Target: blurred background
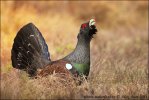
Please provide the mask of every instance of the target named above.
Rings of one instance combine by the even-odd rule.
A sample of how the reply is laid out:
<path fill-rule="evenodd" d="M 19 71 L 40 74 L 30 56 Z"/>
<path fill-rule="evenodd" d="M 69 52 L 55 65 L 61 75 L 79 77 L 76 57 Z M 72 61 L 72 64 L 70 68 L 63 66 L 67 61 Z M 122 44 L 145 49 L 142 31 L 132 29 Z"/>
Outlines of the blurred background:
<path fill-rule="evenodd" d="M 98 29 L 98 33 L 92 43 L 95 52 L 100 54 L 100 48 L 106 48 L 100 45 L 107 46 L 108 49 L 111 44 L 114 48 L 115 45 L 120 45 L 131 41 L 132 37 L 137 39 L 143 36 L 147 41 L 148 20 L 147 22 L 148 16 L 148 5 L 147 1 L 85 1 L 87 2 L 79 1 L 37 1 L 1 1 L 1 62 L 2 60 L 1 66 L 6 66 L 4 65 L 10 64 L 10 54 L 14 38 L 21 27 L 30 22 L 34 23 L 39 29 L 43 35 L 49 47 L 50 54 L 52 59 L 56 59 L 64 56 L 73 50 L 76 44 L 77 40 L 77 35 L 79 31 L 80 25 L 85 22 L 92 18 L 95 18 L 97 22 L 96 24 Z M 120 38 L 126 38 L 119 44 L 118 43 Z M 112 44 L 113 41 L 117 42 L 116 44 Z M 104 42 L 112 43 L 109 45 Z"/>
<path fill-rule="evenodd" d="M 25 25 L 30 22 L 34 23 L 36 25 L 43 35 L 49 48 L 52 60 L 56 60 L 63 57 L 69 53 L 74 49 L 77 42 L 77 35 L 79 31 L 81 24 L 88 21 L 92 18 L 96 18 L 96 24 L 98 31 L 91 42 L 91 69 L 89 77 L 90 82 L 93 82 L 99 86 L 99 88 L 95 87 L 95 93 L 101 91 L 101 94 L 116 94 L 120 93 L 125 94 L 146 94 L 147 84 L 147 77 L 148 73 L 147 69 L 148 49 L 148 1 L 143 0 L 137 1 L 128 0 L 120 1 L 111 1 L 104 0 L 100 1 L 1 1 L 1 75 L 12 71 L 11 58 L 11 50 L 14 38 L 19 30 Z M 114 83 L 115 85 L 112 85 L 114 90 L 107 90 L 111 88 L 110 83 Z M 117 82 L 124 84 L 121 86 L 115 86 Z M 120 89 L 129 90 L 126 92 L 122 92 L 124 91 Z M 7 80 L 3 82 L 4 84 L 8 83 Z M 131 84 L 126 85 L 125 82 L 128 83 L 130 82 Z M 119 88 L 118 92 L 115 87 Z M 11 73 L 10 76 L 14 76 Z M 9 76 L 8 80 L 11 78 Z M 104 92 L 104 88 L 106 92 Z"/>

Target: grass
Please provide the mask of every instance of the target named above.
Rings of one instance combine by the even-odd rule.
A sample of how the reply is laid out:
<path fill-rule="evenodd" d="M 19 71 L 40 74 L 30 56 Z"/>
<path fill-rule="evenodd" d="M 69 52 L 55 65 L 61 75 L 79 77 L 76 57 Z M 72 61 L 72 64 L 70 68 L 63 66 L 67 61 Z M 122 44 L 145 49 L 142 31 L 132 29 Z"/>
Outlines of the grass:
<path fill-rule="evenodd" d="M 99 99 L 100 97 L 113 96 L 121 98 L 132 98 L 136 97 L 137 99 L 146 98 L 147 100 L 148 94 L 148 33 L 148 1 L 111 1 L 99 1 L 89 2 L 91 1 L 83 2 L 82 1 L 78 2 L 74 1 L 70 2 L 53 2 L 55 1 L 48 2 L 42 1 L 38 1 L 39 3 L 32 1 L 27 2 L 11 1 L 1 1 L 1 99 L 71 99 L 69 98 L 78 99 L 85 99 L 85 97 L 92 99 L 93 97 Z M 83 22 L 88 20 L 91 18 L 96 18 L 97 24 L 98 33 L 94 37 L 91 43 L 91 68 L 89 76 L 87 80 L 84 79 L 83 83 L 79 86 L 74 83 L 78 81 L 73 81 L 71 77 L 66 79 L 62 78 L 57 74 L 53 74 L 46 77 L 35 79 L 30 79 L 26 73 L 13 68 L 12 68 L 10 56 L 13 40 L 16 34 L 21 27 L 29 22 L 33 22 L 39 29 L 43 35 L 48 45 L 52 60 L 55 60 L 65 56 L 75 48 L 75 47 L 80 26 Z"/>

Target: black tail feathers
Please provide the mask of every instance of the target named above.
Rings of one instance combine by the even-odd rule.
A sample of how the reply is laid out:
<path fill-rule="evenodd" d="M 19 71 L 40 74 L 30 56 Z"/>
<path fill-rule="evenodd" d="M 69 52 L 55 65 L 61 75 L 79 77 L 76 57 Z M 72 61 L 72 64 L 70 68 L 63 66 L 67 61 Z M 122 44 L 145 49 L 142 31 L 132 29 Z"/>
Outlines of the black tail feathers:
<path fill-rule="evenodd" d="M 42 35 L 35 25 L 31 23 L 30 23 L 21 28 L 20 30 L 17 34 L 14 40 L 14 41 L 11 53 L 12 64 L 14 68 L 21 69 L 27 71 L 31 76 L 35 75 L 38 68 L 42 68 L 49 64 L 51 60 L 50 59 L 50 55 L 48 51 L 48 47 Z"/>

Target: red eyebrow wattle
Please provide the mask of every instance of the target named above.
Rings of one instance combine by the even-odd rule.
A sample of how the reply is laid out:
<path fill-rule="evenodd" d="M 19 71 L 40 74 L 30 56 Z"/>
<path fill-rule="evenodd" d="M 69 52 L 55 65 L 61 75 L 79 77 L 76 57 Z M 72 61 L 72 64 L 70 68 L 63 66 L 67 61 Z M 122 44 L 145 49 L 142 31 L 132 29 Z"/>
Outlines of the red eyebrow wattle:
<path fill-rule="evenodd" d="M 86 25 L 88 24 L 82 24 L 81 28 L 83 29 L 88 26 Z"/>

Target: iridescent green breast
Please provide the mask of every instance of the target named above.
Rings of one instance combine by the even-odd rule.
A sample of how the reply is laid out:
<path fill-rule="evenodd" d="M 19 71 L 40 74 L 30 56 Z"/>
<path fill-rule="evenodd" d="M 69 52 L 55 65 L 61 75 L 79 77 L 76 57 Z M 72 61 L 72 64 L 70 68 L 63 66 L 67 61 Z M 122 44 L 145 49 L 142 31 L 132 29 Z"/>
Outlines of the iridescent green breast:
<path fill-rule="evenodd" d="M 85 64 L 73 63 L 72 64 L 79 73 L 80 75 L 83 74 L 87 76 L 88 76 L 90 68 L 90 63 Z"/>

